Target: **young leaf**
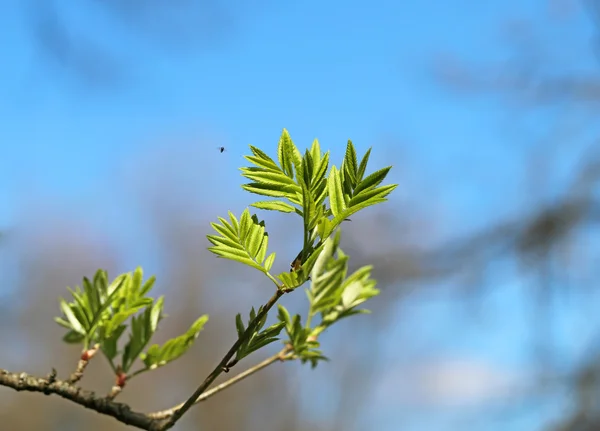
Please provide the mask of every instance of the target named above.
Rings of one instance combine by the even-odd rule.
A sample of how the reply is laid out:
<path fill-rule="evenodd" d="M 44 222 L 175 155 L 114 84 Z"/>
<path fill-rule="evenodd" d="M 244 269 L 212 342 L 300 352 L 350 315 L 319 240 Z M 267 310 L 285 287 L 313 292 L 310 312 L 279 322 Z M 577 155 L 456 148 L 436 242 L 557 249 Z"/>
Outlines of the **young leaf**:
<path fill-rule="evenodd" d="M 262 201 L 256 202 L 250 205 L 258 209 L 278 211 L 285 213 L 295 212 L 296 208 L 284 202 L 274 200 L 270 201 Z"/>
<path fill-rule="evenodd" d="M 69 344 L 78 344 L 83 342 L 85 338 L 85 336 L 73 330 L 68 331 L 63 337 L 63 341 Z"/>
<path fill-rule="evenodd" d="M 191 326 L 185 334 L 169 340 L 161 346 L 154 344 L 146 352 L 141 354 L 140 358 L 149 369 L 154 369 L 173 361 L 181 356 L 191 347 L 208 320 L 208 316 L 204 315 L 197 319 Z"/>
<path fill-rule="evenodd" d="M 127 327 L 126 325 L 120 325 L 117 329 L 113 331 L 111 337 L 102 339 L 100 345 L 102 351 L 105 355 L 110 362 L 117 356 L 118 352 L 118 341 L 123 333 Z"/>
<path fill-rule="evenodd" d="M 276 253 L 274 252 L 267 257 L 264 263 L 264 267 L 266 271 L 270 271 L 271 268 L 274 262 L 276 255 Z"/>
<path fill-rule="evenodd" d="M 390 166 L 379 170 L 371 174 L 364 179 L 359 183 L 354 191 L 354 195 L 358 195 L 361 191 L 370 189 L 375 187 L 379 185 L 385 178 L 392 167 Z"/>
<path fill-rule="evenodd" d="M 253 352 L 273 342 L 278 340 L 278 335 L 285 325 L 283 322 L 279 322 L 262 331 L 261 330 L 266 322 L 267 316 L 266 313 L 257 323 L 256 321 L 251 334 L 240 346 L 236 353 L 236 360 L 239 361 Z M 262 307 L 259 308 L 258 313 L 255 310 L 253 306 L 249 314 L 248 326 L 245 327 L 240 313 L 236 314 L 236 329 L 238 334 L 238 338 L 241 339 L 247 330 L 255 320 L 258 314 L 262 311 Z"/>
<path fill-rule="evenodd" d="M 242 214 L 239 222 L 231 215 L 235 223 L 228 223 L 223 219 L 221 219 L 222 226 L 211 222 L 212 227 L 222 236 L 214 235 L 207 235 L 208 240 L 215 246 L 209 248 L 209 250 L 218 256 L 239 262 L 257 269 L 265 273 L 268 271 L 262 265 L 265 258 L 268 246 L 268 235 L 264 227 L 264 222 L 258 222 L 257 216 L 251 217 L 247 208 Z M 235 232 L 235 236 L 226 234 L 226 230 Z"/>
<path fill-rule="evenodd" d="M 279 141 L 277 151 L 278 155 L 279 163 L 283 171 L 289 178 L 293 179 L 294 175 L 293 170 L 293 161 L 292 148 L 293 144 L 290 136 L 287 130 L 283 128 L 283 131 Z"/>
<path fill-rule="evenodd" d="M 310 151 L 313 162 L 315 166 L 318 166 L 320 163 L 322 155 L 321 154 L 321 150 L 319 142 L 316 138 L 314 140 L 311 146 Z"/>
<path fill-rule="evenodd" d="M 301 203 L 295 198 L 298 187 L 293 185 L 274 183 L 265 184 L 254 182 L 256 183 L 243 184 L 242 188 L 248 192 L 264 196 L 273 197 L 282 197 L 287 199 L 291 202 L 297 204 Z"/>
<path fill-rule="evenodd" d="M 76 332 L 82 335 L 86 335 L 86 332 L 82 324 L 75 314 L 72 307 L 65 300 L 61 298 L 60 302 L 60 306 L 72 329 Z"/>
<path fill-rule="evenodd" d="M 132 317 L 130 328 L 129 339 L 124 349 L 122 357 L 122 369 L 127 372 L 149 342 L 156 331 L 159 323 L 164 316 L 163 312 L 164 302 L 164 297 L 160 296 L 156 302 L 153 301 L 147 305 L 143 313 L 137 316 Z"/>
<path fill-rule="evenodd" d="M 360 183 L 363 179 L 367 166 L 369 158 L 371 152 L 371 148 L 369 148 L 363 157 L 358 168 L 356 177 L 358 182 Z"/>
<path fill-rule="evenodd" d="M 338 215 L 343 213 L 346 208 L 342 187 L 340 176 L 339 172 L 335 166 L 333 166 L 329 175 L 328 180 L 328 188 L 330 204 L 331 210 L 334 216 L 338 216 Z"/>

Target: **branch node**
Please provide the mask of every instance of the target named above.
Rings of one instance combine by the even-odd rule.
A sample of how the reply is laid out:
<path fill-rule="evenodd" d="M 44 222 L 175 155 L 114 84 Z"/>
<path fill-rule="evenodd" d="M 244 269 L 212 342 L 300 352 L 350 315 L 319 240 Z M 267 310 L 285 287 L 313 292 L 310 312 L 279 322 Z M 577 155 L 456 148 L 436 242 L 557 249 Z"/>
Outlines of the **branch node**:
<path fill-rule="evenodd" d="M 54 368 L 52 368 L 50 373 L 46 376 L 46 379 L 49 385 L 55 382 L 57 377 L 57 370 Z"/>
<path fill-rule="evenodd" d="M 89 362 L 98 351 L 100 347 L 100 344 L 96 344 L 90 349 L 88 349 L 82 352 L 78 365 L 75 371 L 71 375 L 67 381 L 68 383 L 73 384 L 79 381 L 83 376 L 85 370 Z"/>

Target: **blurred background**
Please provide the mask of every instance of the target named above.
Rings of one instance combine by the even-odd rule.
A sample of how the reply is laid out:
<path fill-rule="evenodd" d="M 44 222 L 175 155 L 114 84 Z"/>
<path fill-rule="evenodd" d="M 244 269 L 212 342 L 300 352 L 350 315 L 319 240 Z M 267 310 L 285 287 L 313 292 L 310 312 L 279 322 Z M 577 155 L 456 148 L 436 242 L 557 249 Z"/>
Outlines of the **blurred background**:
<path fill-rule="evenodd" d="M 194 408 L 178 425 L 178 430 L 381 430 L 600 431 L 600 302 L 599 207 L 600 1 L 592 0 L 474 1 L 283 2 L 114 0 L 5 0 L 0 7 L 0 367 L 44 376 L 54 366 L 63 378 L 76 367 L 79 348 L 61 343 L 62 329 L 51 320 L 59 313 L 58 298 L 100 268 L 108 269 L 110 279 L 139 265 L 158 278 L 155 294 L 166 294 L 166 318 L 157 337 L 158 343 L 181 333 L 201 314 L 210 313 L 210 321 L 191 351 L 178 362 L 133 380 L 119 398 L 137 410 L 150 411 L 169 407 L 187 398 L 235 340 L 234 314 L 266 302 L 272 287 L 255 271 L 217 258 L 206 251 L 209 222 L 231 210 L 238 214 L 257 197 L 242 192 L 239 171 L 250 143 L 273 155 L 284 126 L 302 150 L 317 137 L 339 167 L 347 139 L 352 139 L 361 154 L 373 145 L 370 171 L 394 164 L 387 181 L 401 184 L 387 204 L 365 210 L 343 228 L 343 249 L 350 254 L 352 267 L 373 263 L 382 293 L 368 306 L 374 313 L 340 322 L 323 335 L 322 344 L 331 361 L 313 370 L 298 363 L 277 364 Z M 0 421 L 10 430 L 126 430 L 124 425 L 61 399 L 0 388 Z M 264 212 L 278 271 L 286 271 L 301 242 L 300 218 Z M 114 380 L 104 358 L 92 362 L 81 385 L 101 393 L 107 392 Z M 306 313 L 307 303 L 299 291 L 282 302 L 293 311 Z M 280 349 L 273 345 L 240 363 L 237 373 Z"/>

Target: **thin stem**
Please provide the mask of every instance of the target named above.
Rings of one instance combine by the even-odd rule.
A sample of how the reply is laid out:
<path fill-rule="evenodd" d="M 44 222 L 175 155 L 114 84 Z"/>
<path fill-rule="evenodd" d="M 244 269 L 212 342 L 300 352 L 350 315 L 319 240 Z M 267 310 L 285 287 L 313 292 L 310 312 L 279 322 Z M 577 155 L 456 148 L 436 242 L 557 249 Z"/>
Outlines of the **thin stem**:
<path fill-rule="evenodd" d="M 211 397 L 221 391 L 237 383 L 278 361 L 283 361 L 291 359 L 291 346 L 287 346 L 278 353 L 268 358 L 256 365 L 226 381 L 203 393 L 195 400 L 194 404 L 199 403 Z M 183 407 L 184 403 L 169 409 L 153 413 L 147 415 L 153 419 L 160 420 L 165 419 L 173 415 L 175 411 Z"/>
<path fill-rule="evenodd" d="M 312 312 L 311 314 L 309 310 L 309 312 L 307 316 L 305 327 L 307 329 L 311 328 L 310 327 L 312 316 Z"/>
<path fill-rule="evenodd" d="M 132 373 L 128 374 L 128 375 L 126 378 L 127 381 L 131 380 L 134 377 L 150 370 L 150 368 L 141 368 Z"/>
<path fill-rule="evenodd" d="M 162 431 L 170 429 L 194 404 L 199 397 L 201 396 L 223 371 L 227 369 L 227 365 L 239 348 L 251 335 L 255 329 L 258 323 L 268 312 L 275 304 L 284 293 L 284 291 L 278 288 L 274 294 L 265 305 L 261 311 L 249 325 L 244 333 L 233 345 L 209 375 L 205 379 L 188 400 L 178 409 L 171 416 L 160 428 Z"/>
<path fill-rule="evenodd" d="M 108 361 L 110 366 L 112 370 L 115 375 L 117 374 L 117 368 L 114 364 L 113 360 L 111 359 L 105 354 L 106 355 L 104 355 L 107 360 Z"/>
<path fill-rule="evenodd" d="M 110 416 L 122 423 L 144 430 L 151 430 L 156 421 L 141 412 L 136 412 L 132 410 L 125 404 L 112 401 L 107 399 L 92 392 L 85 390 L 80 387 L 62 380 L 57 379 L 55 371 L 46 377 L 41 377 L 30 375 L 24 372 L 12 373 L 6 370 L 0 369 L 0 386 L 11 388 L 17 391 L 39 392 L 48 395 L 55 394 L 62 398 L 104 415 Z"/>
<path fill-rule="evenodd" d="M 274 276 L 273 276 L 268 272 L 266 272 L 267 277 L 276 285 L 278 289 L 280 288 L 280 284 Z"/>

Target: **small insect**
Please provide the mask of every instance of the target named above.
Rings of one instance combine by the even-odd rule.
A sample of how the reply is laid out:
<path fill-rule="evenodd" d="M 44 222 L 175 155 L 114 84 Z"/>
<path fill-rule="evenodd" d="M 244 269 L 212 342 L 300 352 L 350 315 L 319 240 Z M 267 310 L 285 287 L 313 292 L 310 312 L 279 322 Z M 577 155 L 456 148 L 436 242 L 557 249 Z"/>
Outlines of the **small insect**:
<path fill-rule="evenodd" d="M 224 146 L 221 146 L 216 148 L 218 149 L 220 153 L 222 153 L 227 150 L 226 149 Z"/>

